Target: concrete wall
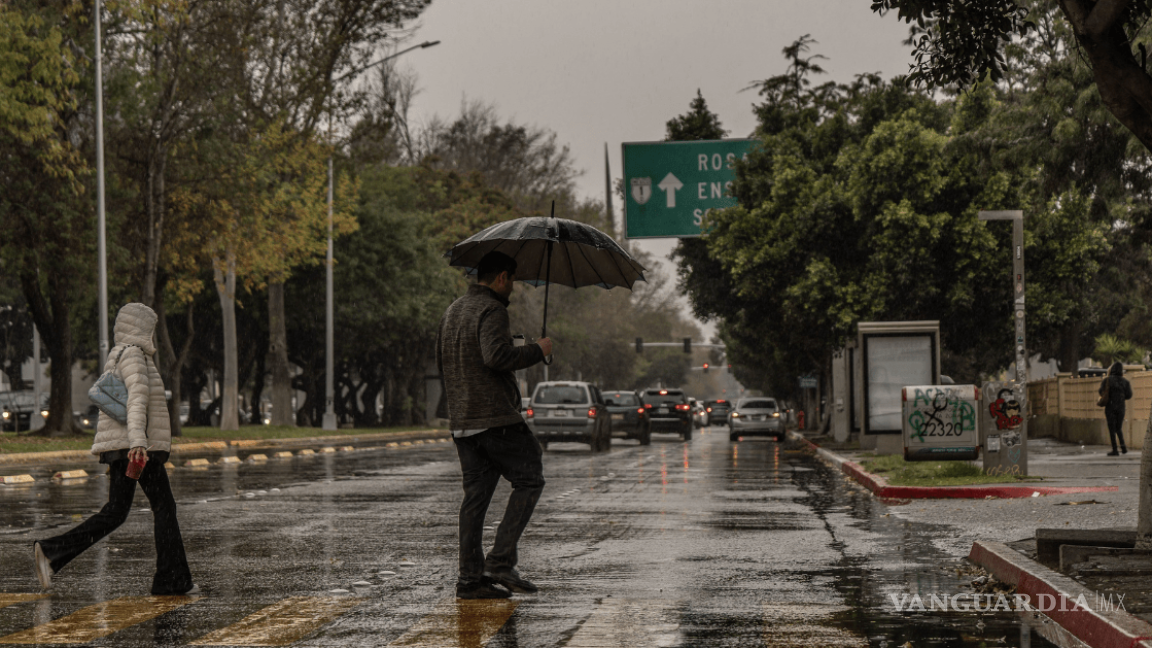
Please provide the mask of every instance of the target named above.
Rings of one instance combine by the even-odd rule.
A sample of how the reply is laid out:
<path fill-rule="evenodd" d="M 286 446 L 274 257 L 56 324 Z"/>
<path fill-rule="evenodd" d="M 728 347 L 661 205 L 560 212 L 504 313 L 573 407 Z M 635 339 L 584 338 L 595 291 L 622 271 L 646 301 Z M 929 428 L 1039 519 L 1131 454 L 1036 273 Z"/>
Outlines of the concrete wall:
<path fill-rule="evenodd" d="M 1072 378 L 1070 374 L 1060 374 L 1055 377 L 1029 383 L 1029 438 L 1052 437 L 1066 441 L 1092 445 L 1110 445 L 1103 408 L 1096 406 L 1101 378 Z M 1152 372 L 1139 370 L 1143 367 L 1134 367 L 1125 374 L 1133 386 L 1133 398 L 1129 400 L 1123 429 L 1127 448 L 1142 449 L 1152 407 Z"/>

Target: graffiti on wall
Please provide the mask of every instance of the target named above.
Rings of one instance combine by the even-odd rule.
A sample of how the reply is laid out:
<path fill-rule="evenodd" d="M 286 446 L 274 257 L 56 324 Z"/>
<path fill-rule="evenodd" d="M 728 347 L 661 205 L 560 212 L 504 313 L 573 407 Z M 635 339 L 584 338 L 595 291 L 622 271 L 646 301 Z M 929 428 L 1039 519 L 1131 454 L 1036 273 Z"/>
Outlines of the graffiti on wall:
<path fill-rule="evenodd" d="M 1010 388 L 999 389 L 996 399 L 989 404 L 989 412 L 998 430 L 1011 430 L 1019 428 L 1023 421 L 1021 405 Z"/>
<path fill-rule="evenodd" d="M 906 424 L 912 429 L 911 439 L 922 443 L 928 442 L 931 437 L 960 437 L 976 431 L 976 414 L 972 398 L 963 398 L 961 390 L 945 388 L 914 388 Z"/>

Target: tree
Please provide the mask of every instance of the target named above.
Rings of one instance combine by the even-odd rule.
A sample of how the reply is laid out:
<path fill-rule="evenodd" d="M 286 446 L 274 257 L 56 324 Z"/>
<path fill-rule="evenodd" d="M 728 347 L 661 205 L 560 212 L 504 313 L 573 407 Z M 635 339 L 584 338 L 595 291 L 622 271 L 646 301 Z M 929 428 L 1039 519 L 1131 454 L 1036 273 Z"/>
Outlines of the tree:
<path fill-rule="evenodd" d="M 665 141 L 713 140 L 722 138 L 728 133 L 722 127 L 717 115 L 709 110 L 699 88 L 696 96 L 691 102 L 689 112 L 668 121 L 666 126 L 667 130 Z"/>
<path fill-rule="evenodd" d="M 0 7 L 0 182 L 5 188 L 0 195 L 0 226 L 6 234 L 0 246 L 5 272 L 18 278 L 23 296 L 51 360 L 50 415 L 40 434 L 57 435 L 72 434 L 71 372 L 73 355 L 72 304 L 91 276 L 90 251 L 92 220 L 83 202 L 87 169 L 78 144 L 83 141 L 84 120 L 77 108 L 84 102 L 78 53 L 86 39 L 79 5 L 17 2 Z"/>
<path fill-rule="evenodd" d="M 1103 334 L 1096 338 L 1095 348 L 1092 357 L 1107 367 L 1115 362 L 1130 363 L 1141 362 L 1146 352 L 1138 347 L 1131 341 L 1119 338 L 1110 334 Z"/>
<path fill-rule="evenodd" d="M 883 14 L 895 10 L 900 20 L 914 24 L 911 40 L 916 60 L 909 78 L 914 83 L 935 86 L 955 85 L 968 86 L 986 77 L 996 82 L 1004 78 L 1006 65 L 1004 48 L 1014 37 L 1025 37 L 1038 26 L 1027 3 L 1011 0 L 984 0 L 980 2 L 963 2 L 956 0 L 872 0 L 872 10 Z M 1089 62 L 1102 99 L 1112 114 L 1148 148 L 1152 149 L 1152 79 L 1147 70 L 1147 37 L 1141 34 L 1142 28 L 1152 16 L 1152 4 L 1127 0 L 1059 0 L 1056 4 Z M 1042 10 L 1050 8 L 1049 2 L 1036 5 Z"/>

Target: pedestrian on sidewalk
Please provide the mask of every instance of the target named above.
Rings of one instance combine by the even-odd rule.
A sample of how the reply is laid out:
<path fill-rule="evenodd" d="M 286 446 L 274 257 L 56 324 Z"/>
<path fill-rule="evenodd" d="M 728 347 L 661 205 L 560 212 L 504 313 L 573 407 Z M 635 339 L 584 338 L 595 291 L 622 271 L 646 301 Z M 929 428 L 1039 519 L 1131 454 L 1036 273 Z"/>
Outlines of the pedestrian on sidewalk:
<path fill-rule="evenodd" d="M 1123 375 L 1123 366 L 1121 362 L 1114 362 L 1110 369 L 1109 374 L 1102 382 L 1098 391 L 1105 400 L 1105 413 L 1112 449 L 1108 456 L 1116 456 L 1127 453 L 1122 430 L 1126 407 L 1126 401 L 1132 398 L 1133 394 L 1130 382 Z M 1119 452 L 1116 446 L 1119 440 Z"/>
<path fill-rule="evenodd" d="M 63 535 L 33 542 L 36 572 L 42 588 L 49 589 L 53 575 L 90 547 L 116 529 L 128 518 L 138 482 L 127 474 L 130 461 L 147 461 L 137 480 L 149 501 L 153 517 L 157 565 L 151 588 L 152 595 L 178 595 L 199 593 L 191 576 L 176 515 L 176 505 L 165 468 L 169 456 L 171 432 L 164 385 L 153 357 L 156 351 L 153 336 L 158 318 L 152 309 L 141 303 L 129 303 L 120 309 L 114 325 L 114 346 L 109 353 L 105 371 L 115 370 L 127 388 L 127 424 L 122 424 L 104 413 L 100 414 L 91 452 L 109 467 L 108 501 L 98 513 Z"/>
<path fill-rule="evenodd" d="M 539 363 L 552 352 L 552 343 L 547 337 L 522 347 L 513 346 L 507 309 L 516 274 L 516 260 L 500 252 L 490 252 L 478 262 L 477 281 L 465 294 L 450 305 L 440 321 L 436 350 L 437 363 L 445 385 L 451 429 L 462 469 L 464 495 L 459 516 L 460 552 L 456 597 L 465 599 L 508 598 L 511 591 L 531 593 L 539 589 L 517 572 L 517 545 L 545 485 L 542 468 L 542 448 L 521 416 L 521 394 L 513 372 Z M 484 519 L 500 477 L 509 481 L 513 489 L 490 551 L 486 557 L 483 550 Z"/>

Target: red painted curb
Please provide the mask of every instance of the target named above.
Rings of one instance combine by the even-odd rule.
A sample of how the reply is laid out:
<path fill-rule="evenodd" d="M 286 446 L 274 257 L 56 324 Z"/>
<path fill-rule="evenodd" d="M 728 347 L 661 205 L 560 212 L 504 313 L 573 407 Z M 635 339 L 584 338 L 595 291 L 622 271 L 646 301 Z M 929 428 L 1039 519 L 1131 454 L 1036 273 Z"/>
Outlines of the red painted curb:
<path fill-rule="evenodd" d="M 1049 486 L 1006 486 L 998 485 L 976 486 L 949 486 L 927 487 L 889 486 L 884 478 L 866 471 L 858 464 L 837 456 L 841 471 L 867 488 L 877 497 L 888 499 L 985 499 L 990 497 L 1003 499 L 1032 497 L 1035 492 L 1043 496 L 1098 492 L 1111 492 L 1118 491 L 1118 486 L 1059 487 Z M 835 456 L 832 452 L 821 448 L 809 440 L 798 435 L 799 439 L 817 452 Z"/>
<path fill-rule="evenodd" d="M 1093 648 L 1131 648 L 1152 646 L 1152 638 L 1142 643 L 1140 639 L 1152 637 L 1152 624 L 1121 610 L 1099 609 L 1096 593 L 1069 578 L 1051 570 L 1000 543 L 977 541 L 972 546 L 969 559 L 988 570 L 999 580 L 1015 585 L 1017 595 L 1028 595 L 1033 605 L 1062 627 Z M 1087 608 L 1076 606 L 1081 596 L 1087 604 Z"/>

